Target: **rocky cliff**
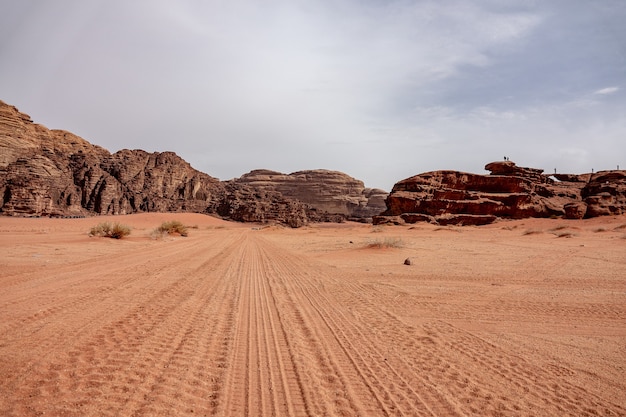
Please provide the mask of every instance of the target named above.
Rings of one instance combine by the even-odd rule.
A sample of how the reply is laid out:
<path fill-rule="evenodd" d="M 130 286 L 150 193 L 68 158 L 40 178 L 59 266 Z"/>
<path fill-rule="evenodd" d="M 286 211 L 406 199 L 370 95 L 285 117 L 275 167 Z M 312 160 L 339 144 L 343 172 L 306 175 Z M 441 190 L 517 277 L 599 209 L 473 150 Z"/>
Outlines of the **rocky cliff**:
<path fill-rule="evenodd" d="M 568 174 L 545 175 L 540 169 L 519 167 L 509 160 L 487 164 L 485 168 L 491 175 L 482 175 L 453 171 L 438 171 L 423 173 L 396 183 L 386 200 L 386 211 L 380 216 L 374 216 L 374 223 L 411 223 L 425 221 L 442 224 L 468 224 L 477 225 L 490 223 L 499 218 L 516 218 L 561 216 L 569 218 L 595 217 L 601 215 L 626 213 L 626 171 L 605 171 L 593 174 L 574 175 Z"/>
<path fill-rule="evenodd" d="M 173 152 L 151 153 L 140 150 L 122 150 L 112 154 L 108 151 L 68 132 L 48 129 L 32 122 L 29 116 L 0 100 L 0 213 L 6 215 L 29 216 L 81 216 L 97 214 L 123 214 L 146 211 L 187 211 L 213 213 L 236 221 L 277 222 L 299 227 L 311 221 L 342 221 L 346 219 L 367 219 L 385 209 L 385 191 L 365 188 L 363 183 L 340 172 L 317 170 L 285 174 L 264 170 L 256 170 L 238 179 L 223 182 L 193 168 Z"/>
<path fill-rule="evenodd" d="M 336 215 L 351 219 L 358 219 L 369 218 L 382 212 L 386 207 L 384 202 L 387 194 L 384 190 L 366 188 L 363 182 L 338 171 L 322 170 L 316 170 L 300 171 L 288 174 L 267 170 L 254 170 L 235 180 L 234 183 L 238 185 L 244 185 L 261 192 L 277 192 L 287 198 L 300 201 L 308 205 L 319 216 Z"/>
<path fill-rule="evenodd" d="M 0 101 L 0 192 L 2 196 L 0 208 L 3 214 L 57 216 L 99 214 L 122 214 L 140 211 L 203 211 L 215 195 L 220 195 L 223 187 L 218 180 L 196 170 L 174 153 L 168 152 L 151 154 L 140 150 L 124 150 L 111 154 L 106 150 L 68 132 L 48 129 L 31 121 L 29 116 Z"/>

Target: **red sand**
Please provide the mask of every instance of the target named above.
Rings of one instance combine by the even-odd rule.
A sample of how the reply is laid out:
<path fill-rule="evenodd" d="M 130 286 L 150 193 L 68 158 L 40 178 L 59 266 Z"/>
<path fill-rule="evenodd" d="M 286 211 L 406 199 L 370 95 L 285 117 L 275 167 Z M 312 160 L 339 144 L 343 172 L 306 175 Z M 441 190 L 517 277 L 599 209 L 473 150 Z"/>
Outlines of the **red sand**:
<path fill-rule="evenodd" d="M 152 416 L 156 415 L 279 416 L 487 416 L 510 415 L 545 416 L 626 415 L 626 216 L 576 221 L 536 219 L 502 222 L 482 227 L 375 227 L 351 223 L 290 229 L 228 223 L 198 214 L 146 214 L 105 218 L 73 219 L 0 219 L 0 416 Z M 89 228 L 107 219 L 134 227 L 131 236 L 122 240 L 88 237 Z M 175 219 L 193 227 L 188 237 L 151 238 L 149 233 L 163 221 Z"/>

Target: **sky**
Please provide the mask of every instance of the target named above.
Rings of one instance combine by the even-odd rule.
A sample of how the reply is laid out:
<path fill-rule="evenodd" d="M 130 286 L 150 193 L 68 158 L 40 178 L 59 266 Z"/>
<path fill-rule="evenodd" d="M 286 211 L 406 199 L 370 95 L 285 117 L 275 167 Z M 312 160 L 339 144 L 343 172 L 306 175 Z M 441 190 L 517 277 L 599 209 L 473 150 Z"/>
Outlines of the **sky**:
<path fill-rule="evenodd" d="M 390 190 L 396 182 L 423 172 L 447 169 L 483 174 L 485 164 L 508 157 L 519 166 L 542 168 L 545 172 L 584 173 L 626 166 L 626 0 L 266 0 L 55 0 L 0 0 L 0 99 L 30 115 L 34 121 L 52 129 L 65 129 L 113 152 L 122 149 L 175 152 L 197 169 L 225 181 L 261 167 L 286 173 L 311 169 L 338 170 L 363 181 L 367 187 Z"/>

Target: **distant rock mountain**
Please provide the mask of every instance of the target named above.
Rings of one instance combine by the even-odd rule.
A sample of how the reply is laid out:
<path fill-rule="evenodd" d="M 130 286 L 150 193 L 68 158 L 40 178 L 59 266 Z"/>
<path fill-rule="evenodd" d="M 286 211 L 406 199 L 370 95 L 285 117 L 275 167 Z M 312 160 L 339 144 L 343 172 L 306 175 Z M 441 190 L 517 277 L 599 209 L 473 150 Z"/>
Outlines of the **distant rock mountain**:
<path fill-rule="evenodd" d="M 488 163 L 484 168 L 492 174 L 482 175 L 453 171 L 438 171 L 423 173 L 396 183 L 386 200 L 386 212 L 374 217 L 374 223 L 413 223 L 421 221 L 443 224 L 481 225 L 492 222 L 498 218 L 514 218 L 562 216 L 568 218 L 579 218 L 626 213 L 626 171 L 604 171 L 593 174 L 574 175 L 568 174 L 545 175 L 541 169 L 519 167 L 510 161 Z"/>
<path fill-rule="evenodd" d="M 316 170 L 300 171 L 288 174 L 267 170 L 254 170 L 233 181 L 235 184 L 248 186 L 256 190 L 266 192 L 278 192 L 288 198 L 297 200 L 307 204 L 322 217 L 326 214 L 343 216 L 350 219 L 358 219 L 369 218 L 382 212 L 386 208 L 385 199 L 388 193 L 379 189 L 366 188 L 363 182 L 338 171 L 322 170 Z"/>
<path fill-rule="evenodd" d="M 237 179 L 223 182 L 195 169 L 173 152 L 150 153 L 140 150 L 122 150 L 112 154 L 106 150 L 66 131 L 48 129 L 32 122 L 29 116 L 0 100 L 0 214 L 17 216 L 82 216 L 100 214 L 122 214 L 151 211 L 187 211 L 208 213 L 239 221 L 264 222 L 277 222 L 299 227 L 312 221 L 366 220 L 385 209 L 386 191 L 365 188 L 362 182 L 340 172 L 317 170 L 286 174 L 265 170 L 256 170 Z"/>

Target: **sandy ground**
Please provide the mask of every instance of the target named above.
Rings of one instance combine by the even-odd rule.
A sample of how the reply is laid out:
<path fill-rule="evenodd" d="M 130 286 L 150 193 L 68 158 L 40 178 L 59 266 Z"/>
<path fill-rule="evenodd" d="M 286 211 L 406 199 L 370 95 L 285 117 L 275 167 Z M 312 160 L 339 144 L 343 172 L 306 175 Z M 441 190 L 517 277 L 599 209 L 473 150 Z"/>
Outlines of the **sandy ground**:
<path fill-rule="evenodd" d="M 122 240 L 88 237 L 89 228 L 106 219 L 20 219 L 0 217 L 0 416 L 271 416 L 567 416 L 626 415 L 626 216 L 576 221 L 537 219 L 501 222 L 484 227 L 378 226 L 355 224 L 319 225 L 298 229 L 235 224 L 196 214 L 145 214 L 109 218 L 133 227 L 132 236 Z M 150 238 L 150 232 L 162 222 L 174 218 L 192 226 L 189 237 Z"/>

